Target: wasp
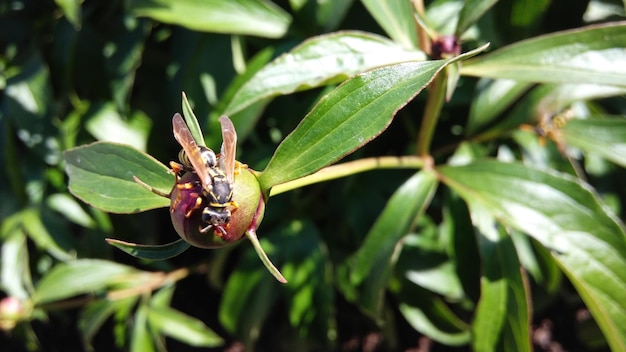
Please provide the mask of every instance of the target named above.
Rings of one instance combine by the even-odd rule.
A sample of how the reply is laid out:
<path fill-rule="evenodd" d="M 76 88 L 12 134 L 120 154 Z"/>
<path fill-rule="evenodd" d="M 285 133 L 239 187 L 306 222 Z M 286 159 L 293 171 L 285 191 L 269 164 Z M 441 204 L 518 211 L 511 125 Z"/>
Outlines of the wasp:
<path fill-rule="evenodd" d="M 236 160 L 235 160 L 237 136 L 232 121 L 226 116 L 220 116 L 220 121 L 223 140 L 219 157 L 211 149 L 197 144 L 181 115 L 177 113 L 173 117 L 172 121 L 174 137 L 183 148 L 179 154 L 180 165 L 174 162 L 170 163 L 176 175 L 181 171 L 196 172 L 202 187 L 202 197 L 197 197 L 195 206 L 189 211 L 189 215 L 193 211 L 202 207 L 206 199 L 206 205 L 202 210 L 202 220 L 208 225 L 200 228 L 200 233 L 206 233 L 212 229 L 219 232 L 219 235 L 226 235 L 226 229 L 231 217 L 230 207 L 237 209 L 237 203 L 232 200 Z M 181 184 L 181 188 L 193 188 L 195 185 Z"/>

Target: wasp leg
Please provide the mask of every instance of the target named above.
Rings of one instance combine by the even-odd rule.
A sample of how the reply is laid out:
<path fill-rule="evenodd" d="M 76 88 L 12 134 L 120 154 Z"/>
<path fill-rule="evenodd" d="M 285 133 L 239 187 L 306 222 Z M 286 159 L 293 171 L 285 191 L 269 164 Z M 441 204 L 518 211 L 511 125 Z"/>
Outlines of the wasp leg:
<path fill-rule="evenodd" d="M 226 204 L 230 205 L 233 209 L 232 208 L 231 213 L 236 211 L 239 207 L 239 205 L 236 201 L 232 201 L 232 200 Z"/>
<path fill-rule="evenodd" d="M 246 164 L 244 164 L 238 161 L 235 161 L 235 166 L 234 175 L 239 175 L 241 172 L 241 168 L 246 168 L 249 166 Z"/>
<path fill-rule="evenodd" d="M 171 204 L 170 207 L 170 211 L 173 212 L 176 207 L 177 207 L 183 196 L 181 190 L 188 190 L 193 188 L 197 186 L 192 182 L 185 182 L 187 183 L 177 184 L 175 186 L 178 190 L 177 196 Z M 203 199 L 200 194 L 195 192 L 191 192 L 186 195 L 187 196 L 195 197 L 195 203 L 185 214 L 185 218 L 189 218 L 194 211 L 202 207 Z"/>
<path fill-rule="evenodd" d="M 186 170 L 185 166 L 179 163 L 172 161 L 169 162 L 171 168 L 170 172 L 175 173 L 173 174 L 177 176 L 178 174 Z"/>
<path fill-rule="evenodd" d="M 185 215 L 186 218 L 189 218 L 194 211 L 201 208 L 202 206 L 203 200 L 199 194 L 194 193 L 191 195 L 196 197 L 196 201 L 193 207 L 186 212 Z"/>
<path fill-rule="evenodd" d="M 133 176 L 133 180 L 138 184 L 143 187 L 155 194 L 169 199 L 170 197 L 170 195 L 162 192 L 147 184 L 135 176 Z"/>
<path fill-rule="evenodd" d="M 203 228 L 202 226 L 199 227 L 199 231 L 202 233 L 206 233 L 212 229 L 214 230 L 214 235 L 221 237 L 227 234 L 226 230 L 221 226 L 218 226 L 210 224 Z"/>

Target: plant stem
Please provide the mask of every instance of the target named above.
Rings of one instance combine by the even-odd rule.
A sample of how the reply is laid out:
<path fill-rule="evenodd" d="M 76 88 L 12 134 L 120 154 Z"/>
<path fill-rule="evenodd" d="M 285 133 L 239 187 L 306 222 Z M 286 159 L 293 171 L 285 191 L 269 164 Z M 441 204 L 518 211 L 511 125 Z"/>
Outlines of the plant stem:
<path fill-rule="evenodd" d="M 447 77 L 446 70 L 444 69 L 436 76 L 430 87 L 422 122 L 417 141 L 417 155 L 424 157 L 430 156 L 430 148 L 435 128 L 437 124 L 445 98 L 446 83 Z"/>
<path fill-rule="evenodd" d="M 246 236 L 251 242 L 258 256 L 271 274 L 273 275 L 276 280 L 283 284 L 287 283 L 287 281 L 279 270 L 279 269 L 275 267 L 263 249 L 258 238 L 254 229 L 250 229 L 246 231 Z"/>
<path fill-rule="evenodd" d="M 417 169 L 423 167 L 426 162 L 424 158 L 413 156 L 409 156 L 395 157 L 389 156 L 387 157 L 375 157 L 362 159 L 329 166 L 313 174 L 275 186 L 271 189 L 270 196 L 274 196 L 294 189 L 321 182 L 348 176 L 358 173 L 378 169 Z"/>

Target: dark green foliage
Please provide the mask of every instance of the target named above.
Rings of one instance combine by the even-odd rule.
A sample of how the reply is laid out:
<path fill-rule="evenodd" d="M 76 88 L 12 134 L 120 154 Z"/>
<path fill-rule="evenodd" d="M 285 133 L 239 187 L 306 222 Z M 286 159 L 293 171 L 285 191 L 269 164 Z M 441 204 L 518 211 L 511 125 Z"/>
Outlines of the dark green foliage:
<path fill-rule="evenodd" d="M 191 350 L 306 351 L 415 350 L 430 344 L 431 350 L 520 351 L 556 349 L 626 351 L 626 237 L 624 231 L 626 144 L 626 32 L 623 1 L 528 1 L 458 0 L 420 1 L 123 0 L 119 1 L 11 0 L 0 3 L 0 284 L 0 345 L 9 350 Z M 177 112 L 184 114 L 195 140 L 219 152 L 222 139 L 218 117 L 227 113 L 238 131 L 237 159 L 252 169 L 248 176 L 258 192 L 247 214 L 257 214 L 240 244 L 210 251 L 192 247 L 177 236 L 170 220 L 168 194 L 176 179 L 167 169 L 181 148 L 173 138 L 171 117 Z M 429 43 L 459 40 L 462 50 L 441 53 L 442 60 L 430 60 Z M 133 176 L 154 189 L 153 193 L 133 180 Z"/>

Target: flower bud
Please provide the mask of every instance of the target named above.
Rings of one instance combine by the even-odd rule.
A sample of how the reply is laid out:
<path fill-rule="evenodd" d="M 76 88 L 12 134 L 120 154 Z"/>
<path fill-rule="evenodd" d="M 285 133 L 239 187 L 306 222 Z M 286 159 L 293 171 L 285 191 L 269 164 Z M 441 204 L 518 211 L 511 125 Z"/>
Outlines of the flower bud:
<path fill-rule="evenodd" d="M 220 248 L 235 242 L 242 238 L 248 228 L 256 228 L 263 217 L 265 203 L 263 199 L 258 181 L 252 171 L 242 166 L 235 176 L 232 188 L 232 200 L 236 205 L 227 205 L 231 213 L 229 222 L 223 226 L 225 233 L 214 227 L 203 233 L 199 230 L 210 225 L 202 219 L 203 208 L 210 207 L 205 196 L 204 198 L 201 182 L 195 172 L 186 172 L 175 184 L 170 194 L 171 203 L 170 207 L 171 219 L 174 227 L 179 236 L 191 245 L 201 248 Z"/>

